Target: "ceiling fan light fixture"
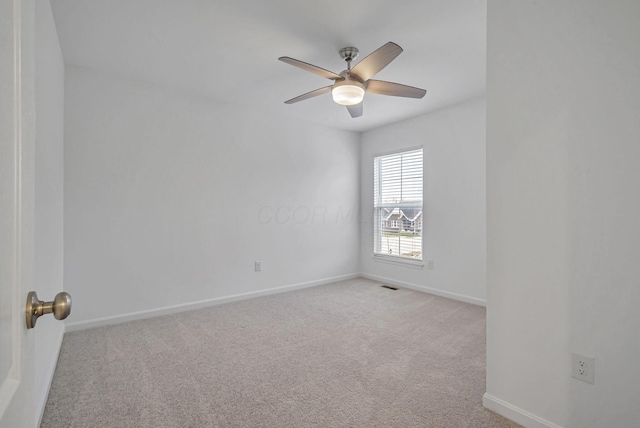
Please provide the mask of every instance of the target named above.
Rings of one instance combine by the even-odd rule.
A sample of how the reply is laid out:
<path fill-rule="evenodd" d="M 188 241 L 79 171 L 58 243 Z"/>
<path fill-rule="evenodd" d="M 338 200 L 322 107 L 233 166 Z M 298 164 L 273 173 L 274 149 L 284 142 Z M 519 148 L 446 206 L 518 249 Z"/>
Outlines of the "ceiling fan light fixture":
<path fill-rule="evenodd" d="M 358 104 L 363 101 L 365 90 L 364 85 L 356 80 L 351 79 L 347 79 L 336 82 L 332 88 L 332 96 L 335 103 L 342 105 L 349 106 Z"/>

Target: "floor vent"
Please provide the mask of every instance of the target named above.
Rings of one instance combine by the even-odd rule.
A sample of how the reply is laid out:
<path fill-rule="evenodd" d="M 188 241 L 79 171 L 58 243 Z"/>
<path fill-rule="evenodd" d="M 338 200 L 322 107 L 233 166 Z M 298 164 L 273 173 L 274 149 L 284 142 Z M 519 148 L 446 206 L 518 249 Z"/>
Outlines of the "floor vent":
<path fill-rule="evenodd" d="M 392 290 L 398 290 L 398 288 L 386 285 L 383 285 L 380 287 L 385 288 Z"/>

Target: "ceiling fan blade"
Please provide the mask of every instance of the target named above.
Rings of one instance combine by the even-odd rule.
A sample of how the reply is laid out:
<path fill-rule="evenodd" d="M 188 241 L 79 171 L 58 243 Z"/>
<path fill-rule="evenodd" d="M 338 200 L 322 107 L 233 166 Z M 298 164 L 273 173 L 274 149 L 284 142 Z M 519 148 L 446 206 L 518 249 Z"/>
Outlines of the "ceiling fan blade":
<path fill-rule="evenodd" d="M 346 106 L 348 111 L 352 118 L 356 118 L 362 116 L 363 114 L 363 103 L 362 101 L 359 103 L 354 105 Z"/>
<path fill-rule="evenodd" d="M 299 96 L 286 101 L 285 100 L 285 104 L 291 104 L 308 99 L 314 97 L 327 93 L 332 91 L 331 90 L 332 86 L 329 86 L 321 88 L 309 92 Z"/>
<path fill-rule="evenodd" d="M 330 71 L 316 66 L 305 62 L 288 57 L 284 56 L 277 59 L 283 62 L 297 67 L 325 78 L 335 80 L 341 80 L 344 78 L 338 74 L 334 73 Z"/>
<path fill-rule="evenodd" d="M 365 84 L 366 88 L 366 92 L 377 94 L 413 98 L 422 98 L 426 94 L 426 90 L 406 85 L 396 83 L 377 80 L 368 80 Z"/>
<path fill-rule="evenodd" d="M 398 56 L 403 50 L 400 46 L 392 42 L 389 42 L 384 45 L 373 52 L 362 60 L 350 70 L 350 74 L 358 77 L 363 81 L 367 81 L 384 68 Z"/>

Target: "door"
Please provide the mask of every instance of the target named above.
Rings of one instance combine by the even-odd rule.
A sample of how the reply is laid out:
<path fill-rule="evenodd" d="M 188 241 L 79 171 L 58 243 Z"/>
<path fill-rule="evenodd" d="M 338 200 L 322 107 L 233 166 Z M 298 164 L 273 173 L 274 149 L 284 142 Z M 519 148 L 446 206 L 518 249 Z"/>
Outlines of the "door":
<path fill-rule="evenodd" d="M 34 45 L 34 0 L 0 0 L 0 428 L 34 427 L 37 423 L 34 394 L 34 331 L 27 330 L 25 309 L 27 293 L 33 287 L 34 177 L 35 106 Z"/>

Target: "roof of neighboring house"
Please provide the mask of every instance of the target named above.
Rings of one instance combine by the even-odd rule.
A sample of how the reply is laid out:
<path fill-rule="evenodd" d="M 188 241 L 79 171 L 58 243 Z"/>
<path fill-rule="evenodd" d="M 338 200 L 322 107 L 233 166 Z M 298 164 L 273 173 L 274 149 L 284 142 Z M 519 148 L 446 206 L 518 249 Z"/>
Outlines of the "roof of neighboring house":
<path fill-rule="evenodd" d="M 386 221 L 396 221 L 405 219 L 409 221 L 422 221 L 422 210 L 418 208 L 407 208 L 397 209 L 382 208 L 382 219 Z"/>
<path fill-rule="evenodd" d="M 421 218 L 422 210 L 419 208 L 404 208 L 400 210 L 404 216 L 405 217 L 409 220 L 412 221 L 419 221 Z"/>
<path fill-rule="evenodd" d="M 385 220 L 389 220 L 391 215 L 392 215 L 395 210 L 395 208 L 382 208 L 382 218 Z"/>
<path fill-rule="evenodd" d="M 392 214 L 385 219 L 386 220 L 388 221 L 399 220 L 402 218 L 402 214 L 400 213 L 395 213 L 397 214 Z"/>

